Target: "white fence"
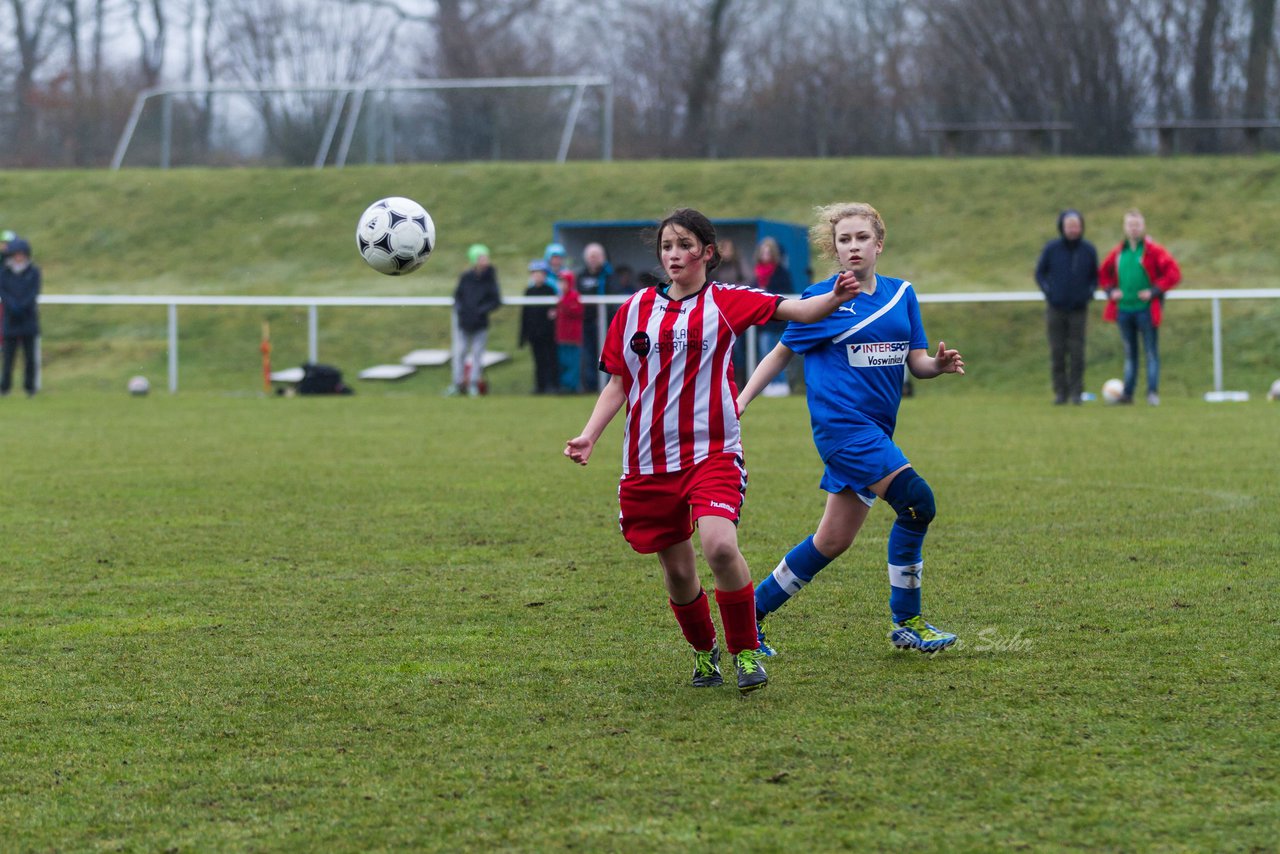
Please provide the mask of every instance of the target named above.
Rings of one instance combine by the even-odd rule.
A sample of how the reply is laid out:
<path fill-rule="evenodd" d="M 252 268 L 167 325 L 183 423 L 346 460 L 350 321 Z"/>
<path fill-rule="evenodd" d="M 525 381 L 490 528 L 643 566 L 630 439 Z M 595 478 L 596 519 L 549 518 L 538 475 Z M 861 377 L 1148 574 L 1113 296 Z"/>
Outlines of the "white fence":
<path fill-rule="evenodd" d="M 46 294 L 39 298 L 44 305 L 99 305 L 166 306 L 168 310 L 168 389 L 172 394 L 178 390 L 179 362 L 179 337 L 178 308 L 182 306 L 203 307 L 229 306 L 306 307 L 308 311 L 308 362 L 319 362 L 318 341 L 320 307 L 452 307 L 452 297 L 325 297 L 245 296 L 180 296 L 174 295 L 128 296 L 62 294 Z M 1280 298 L 1280 289 L 1184 290 L 1169 291 L 1167 298 L 1177 300 L 1208 300 L 1211 304 L 1214 392 L 1222 393 L 1223 373 L 1221 301 L 1228 300 Z M 968 303 L 1043 302 L 1043 295 L 1038 291 L 1014 292 L 919 294 L 920 303 Z M 607 306 L 621 304 L 625 296 L 583 296 L 583 303 L 597 306 L 598 341 L 604 339 Z M 555 304 L 555 297 L 528 297 L 504 296 L 504 305 Z M 748 364 L 753 368 L 757 361 L 755 329 L 748 337 Z"/>

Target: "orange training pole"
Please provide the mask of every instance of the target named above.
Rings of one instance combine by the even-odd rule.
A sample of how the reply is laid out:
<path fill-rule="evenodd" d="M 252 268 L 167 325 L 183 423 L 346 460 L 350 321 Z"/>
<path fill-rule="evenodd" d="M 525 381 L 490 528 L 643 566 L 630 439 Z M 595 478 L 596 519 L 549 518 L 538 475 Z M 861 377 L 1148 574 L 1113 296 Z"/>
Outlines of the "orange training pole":
<path fill-rule="evenodd" d="M 270 394 L 271 388 L 271 350 L 269 321 L 264 320 L 262 326 L 262 338 L 260 348 L 262 355 L 263 385 L 264 393 Z"/>

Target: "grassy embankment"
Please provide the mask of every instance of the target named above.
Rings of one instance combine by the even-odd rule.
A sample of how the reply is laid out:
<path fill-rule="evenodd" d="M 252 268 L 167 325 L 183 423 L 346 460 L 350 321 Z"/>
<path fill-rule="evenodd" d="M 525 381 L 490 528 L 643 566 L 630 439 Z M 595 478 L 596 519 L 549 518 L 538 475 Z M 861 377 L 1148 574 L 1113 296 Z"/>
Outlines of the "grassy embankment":
<path fill-rule="evenodd" d="M 470 242 L 483 241 L 492 248 L 506 294 L 523 291 L 525 262 L 540 253 L 555 220 L 653 217 L 678 204 L 692 204 L 717 217 L 756 216 L 808 223 L 812 205 L 842 197 L 870 200 L 885 214 L 890 235 L 880 271 L 913 279 L 921 292 L 1030 290 L 1030 270 L 1061 206 L 1077 206 L 1086 213 L 1089 236 L 1104 250 L 1118 237 L 1122 212 L 1135 204 L 1146 211 L 1152 234 L 1171 248 L 1184 267 L 1186 288 L 1279 287 L 1280 253 L 1273 236 L 1280 219 L 1280 160 L 1271 158 L 874 160 L 421 165 L 330 170 L 209 170 L 6 173 L 0 202 L 0 224 L 18 229 L 34 242 L 49 293 L 162 294 L 401 295 L 450 294 Z M 164 376 L 165 309 L 47 307 L 44 313 L 45 383 L 49 390 L 116 389 L 133 373 Z M 273 321 L 277 367 L 300 363 L 307 355 L 304 309 L 186 309 L 181 314 L 182 388 L 250 392 L 258 387 L 258 338 L 262 319 Z M 972 368 L 970 386 L 1044 394 L 1048 374 L 1038 305 L 925 307 L 929 333 L 962 348 Z M 439 309 L 327 309 L 321 315 L 320 357 L 352 374 L 367 365 L 396 360 L 411 348 L 445 345 L 448 325 Z M 364 266 L 353 249 L 353 222 L 370 200 L 390 193 L 418 198 L 438 222 L 439 249 L 423 270 L 402 279 L 378 276 Z M 1273 344 L 1280 304 L 1253 301 L 1225 304 L 1227 386 L 1261 392 L 1280 371 Z M 1208 304 L 1175 303 L 1162 337 L 1166 395 L 1197 395 L 1211 384 Z M 1090 342 L 1090 388 L 1120 371 L 1115 330 L 1095 322 Z M 528 386 L 527 354 L 490 377 L 498 391 L 521 392 Z M 512 308 L 497 315 L 491 349 L 514 349 L 518 311 Z M 443 371 L 424 372 L 392 388 L 398 393 L 436 393 L 446 381 Z"/>

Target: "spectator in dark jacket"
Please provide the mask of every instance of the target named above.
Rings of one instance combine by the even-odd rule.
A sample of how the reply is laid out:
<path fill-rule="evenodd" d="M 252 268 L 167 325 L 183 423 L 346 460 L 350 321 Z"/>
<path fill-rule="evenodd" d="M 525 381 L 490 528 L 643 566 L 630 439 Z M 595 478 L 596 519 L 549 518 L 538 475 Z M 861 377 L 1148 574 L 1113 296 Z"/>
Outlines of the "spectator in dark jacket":
<path fill-rule="evenodd" d="M 592 242 L 583 249 L 583 266 L 577 272 L 577 288 L 580 295 L 603 296 L 610 293 L 609 284 L 613 271 L 604 248 L 600 243 Z M 590 306 L 584 321 L 584 328 L 581 371 L 581 379 L 584 391 L 593 393 L 599 390 L 602 373 L 599 369 L 601 349 L 598 306 Z M 608 376 L 604 374 L 604 381 L 608 382 Z M 607 319 L 611 319 L 606 309 Z"/>
<path fill-rule="evenodd" d="M 1057 227 L 1061 237 L 1050 241 L 1044 246 L 1035 270 L 1035 279 L 1046 299 L 1046 320 L 1051 360 L 1051 375 L 1056 405 L 1080 403 L 1083 387 L 1087 309 L 1098 287 L 1098 262 L 1095 246 L 1084 238 L 1084 222 L 1079 210 L 1069 209 L 1059 214 Z"/>
<path fill-rule="evenodd" d="M 524 305 L 521 318 L 519 345 L 529 344 L 532 352 L 534 367 L 534 394 L 556 394 L 559 388 L 558 357 L 555 333 L 555 304 L 542 305 Z M 546 262 L 540 259 L 529 263 L 529 280 L 525 297 L 556 297 L 556 290 L 546 282 L 549 271 Z"/>
<path fill-rule="evenodd" d="M 454 310 L 452 316 L 452 383 L 445 394 L 456 395 L 465 392 L 471 396 L 478 396 L 481 391 L 481 378 L 489 326 L 489 315 L 502 304 L 496 273 L 490 262 L 488 247 L 475 243 L 467 251 L 471 265 L 461 276 L 454 294 Z"/>
<path fill-rule="evenodd" d="M 11 389 L 14 358 L 17 348 L 21 346 L 24 356 L 24 387 L 29 397 L 36 393 L 35 341 L 39 334 L 38 301 L 42 283 L 40 269 L 31 262 L 31 248 L 25 240 L 15 237 L 7 245 L 7 255 L 0 269 L 0 302 L 3 306 L 3 317 L 0 329 L 3 335 L 2 362 L 0 369 L 0 395 L 8 395 Z"/>

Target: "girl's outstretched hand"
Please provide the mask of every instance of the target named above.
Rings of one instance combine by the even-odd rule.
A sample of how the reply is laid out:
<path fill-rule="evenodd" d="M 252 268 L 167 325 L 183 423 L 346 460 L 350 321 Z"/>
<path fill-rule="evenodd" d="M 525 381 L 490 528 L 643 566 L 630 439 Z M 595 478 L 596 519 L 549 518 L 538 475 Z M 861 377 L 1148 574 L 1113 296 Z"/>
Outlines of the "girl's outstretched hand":
<path fill-rule="evenodd" d="M 832 290 L 846 301 L 855 297 L 860 293 L 861 285 L 853 271 L 849 270 L 843 270 L 838 274 Z"/>
<path fill-rule="evenodd" d="M 564 451 L 564 456 L 581 465 L 586 466 L 591 455 L 594 445 L 593 441 L 584 436 L 579 436 L 567 441 Z"/>
<path fill-rule="evenodd" d="M 940 341 L 934 359 L 939 373 L 951 373 L 964 374 L 964 362 L 958 351 L 953 349 L 946 349 L 945 342 Z"/>

